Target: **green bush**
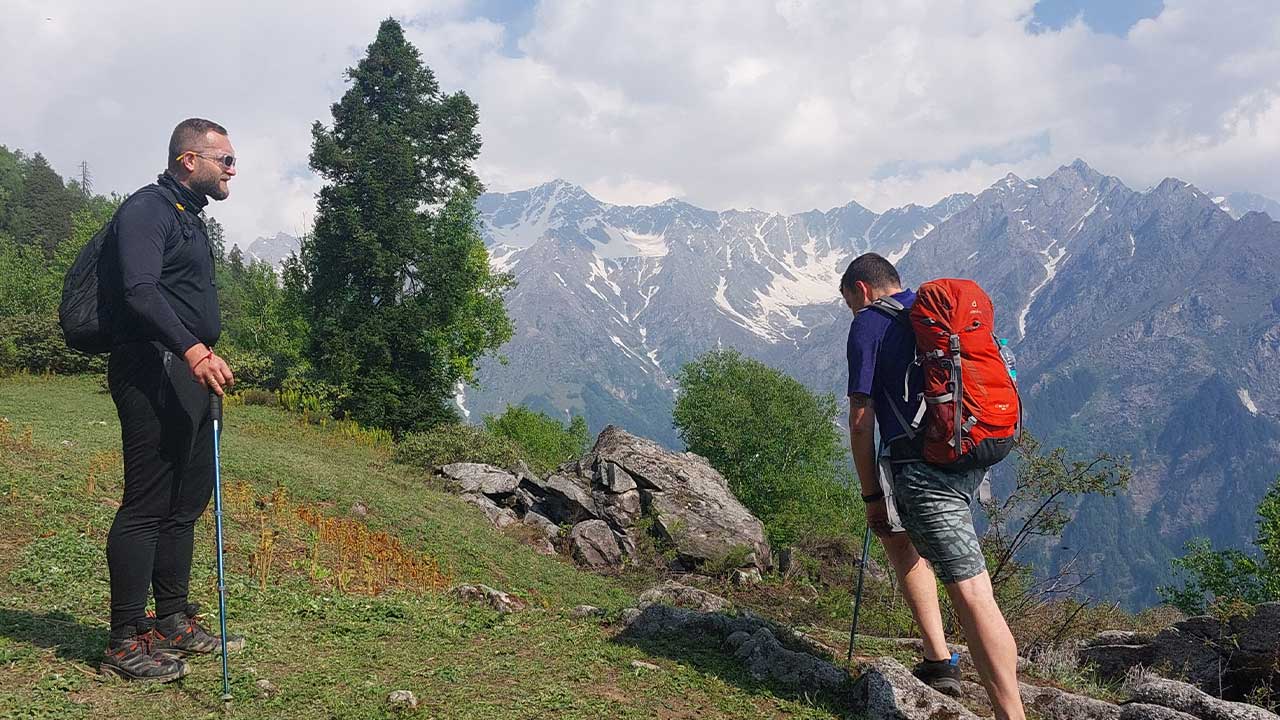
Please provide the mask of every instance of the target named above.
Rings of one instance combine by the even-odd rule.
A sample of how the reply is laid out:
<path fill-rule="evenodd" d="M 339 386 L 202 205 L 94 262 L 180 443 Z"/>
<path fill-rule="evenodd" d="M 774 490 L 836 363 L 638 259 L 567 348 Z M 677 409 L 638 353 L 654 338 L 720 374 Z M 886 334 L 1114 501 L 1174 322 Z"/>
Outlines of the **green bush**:
<path fill-rule="evenodd" d="M 471 462 L 484 463 L 512 470 L 516 469 L 523 459 L 517 445 L 509 439 L 470 425 L 452 423 L 441 425 L 426 431 L 408 434 L 396 445 L 395 458 L 397 462 L 429 469 L 456 462 Z"/>
<path fill-rule="evenodd" d="M 1257 553 L 1237 549 L 1215 550 L 1207 539 L 1196 539 L 1187 544 L 1187 554 L 1173 561 L 1174 573 L 1182 583 L 1181 587 L 1159 587 L 1158 593 L 1163 601 L 1190 615 L 1204 614 L 1214 606 L 1243 602 L 1251 605 L 1280 600 L 1280 477 L 1264 496 L 1257 509 L 1258 518 Z"/>
<path fill-rule="evenodd" d="M 832 394 L 816 395 L 788 375 L 731 350 L 713 350 L 684 366 L 678 377 L 680 392 L 674 411 L 674 423 L 689 450 L 704 457 L 724 475 L 737 498 L 763 521 L 773 543 L 788 544 L 800 537 L 813 534 L 842 535 L 861 528 L 861 505 L 854 503 L 853 485 L 836 420 L 838 407 Z"/>
<path fill-rule="evenodd" d="M 575 417 L 566 425 L 545 414 L 531 410 L 523 406 L 511 406 L 500 416 L 485 416 L 484 427 L 493 435 L 510 440 L 519 448 L 533 470 L 539 474 L 548 474 L 565 462 L 582 456 L 586 451 L 590 439 L 585 420 L 582 416 Z"/>
<path fill-rule="evenodd" d="M 231 343 L 220 343 L 216 350 L 228 364 L 234 375 L 237 389 L 270 389 L 274 386 L 273 377 L 274 365 L 271 359 L 256 351 L 243 349 Z"/>
<path fill-rule="evenodd" d="M 35 373 L 71 374 L 95 372 L 106 372 L 106 355 L 91 356 L 69 349 L 65 343 L 56 315 L 40 314 L 30 314 L 0 318 L 0 372 L 12 372 L 25 371 Z"/>

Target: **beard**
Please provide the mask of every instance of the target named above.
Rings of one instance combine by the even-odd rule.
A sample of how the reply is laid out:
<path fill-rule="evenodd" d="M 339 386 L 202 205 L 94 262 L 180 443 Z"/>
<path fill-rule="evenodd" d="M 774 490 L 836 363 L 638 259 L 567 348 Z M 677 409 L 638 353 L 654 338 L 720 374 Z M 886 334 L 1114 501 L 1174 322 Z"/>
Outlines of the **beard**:
<path fill-rule="evenodd" d="M 191 189 L 208 197 L 220 201 L 226 199 L 229 195 L 229 189 L 221 183 L 221 173 L 216 173 L 207 176 L 193 177 L 189 182 Z"/>

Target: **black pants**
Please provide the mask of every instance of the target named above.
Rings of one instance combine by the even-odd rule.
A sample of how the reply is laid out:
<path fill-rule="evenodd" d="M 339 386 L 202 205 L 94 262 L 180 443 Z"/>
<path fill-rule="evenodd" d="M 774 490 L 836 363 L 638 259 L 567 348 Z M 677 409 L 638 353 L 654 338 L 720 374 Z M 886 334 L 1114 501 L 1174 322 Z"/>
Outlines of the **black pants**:
<path fill-rule="evenodd" d="M 130 634 L 144 618 L 149 588 L 154 590 L 157 618 L 181 611 L 186 607 L 194 541 L 194 525 L 210 501 L 214 481 L 212 424 L 208 416 L 208 391 L 193 378 L 184 360 L 150 343 L 136 343 L 113 348 L 108 365 L 108 383 L 121 422 L 124 468 L 124 495 L 108 537 L 107 556 L 110 574 L 112 635 L 118 637 Z"/>

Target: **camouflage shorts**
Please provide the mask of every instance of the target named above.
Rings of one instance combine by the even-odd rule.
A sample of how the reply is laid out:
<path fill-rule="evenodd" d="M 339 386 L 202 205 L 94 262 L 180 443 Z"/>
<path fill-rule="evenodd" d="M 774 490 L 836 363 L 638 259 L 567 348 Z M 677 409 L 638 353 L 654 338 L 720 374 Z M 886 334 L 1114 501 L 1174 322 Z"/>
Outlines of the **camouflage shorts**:
<path fill-rule="evenodd" d="M 901 522 L 918 553 L 930 562 L 937 577 L 944 583 L 955 583 L 975 576 L 987 569 L 974 527 L 970 506 L 975 492 L 984 475 L 982 470 L 952 472 L 922 462 L 894 465 L 894 495 Z"/>

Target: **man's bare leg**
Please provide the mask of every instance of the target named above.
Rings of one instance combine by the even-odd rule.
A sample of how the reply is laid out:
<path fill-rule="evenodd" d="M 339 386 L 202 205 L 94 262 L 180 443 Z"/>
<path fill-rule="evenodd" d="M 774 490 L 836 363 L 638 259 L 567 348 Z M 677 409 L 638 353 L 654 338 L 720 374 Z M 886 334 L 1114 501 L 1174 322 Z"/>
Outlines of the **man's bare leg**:
<path fill-rule="evenodd" d="M 906 533 L 900 532 L 881 537 L 887 556 L 895 571 L 907 603 L 921 632 L 925 660 L 942 660 L 950 658 L 950 651 L 947 646 L 938 602 L 936 578 L 928 564 L 918 554 Z"/>
<path fill-rule="evenodd" d="M 980 575 L 945 586 L 965 633 L 969 649 L 983 684 L 992 702 L 997 720 L 1025 720 L 1016 673 L 1017 658 L 1015 641 L 995 600 L 988 573 L 984 570 Z"/>

